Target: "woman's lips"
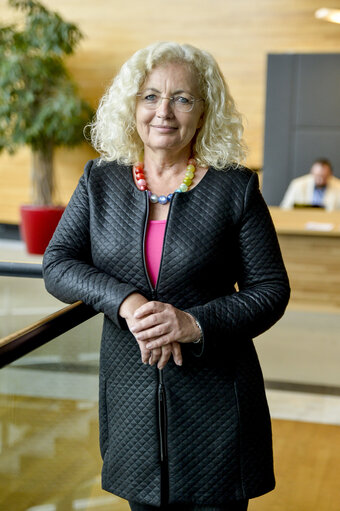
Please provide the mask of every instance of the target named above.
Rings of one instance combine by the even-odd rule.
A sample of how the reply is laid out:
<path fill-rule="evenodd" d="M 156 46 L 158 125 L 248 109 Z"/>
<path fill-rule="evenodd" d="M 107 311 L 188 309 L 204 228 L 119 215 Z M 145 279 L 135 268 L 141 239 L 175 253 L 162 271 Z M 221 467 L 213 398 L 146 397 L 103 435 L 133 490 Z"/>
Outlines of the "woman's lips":
<path fill-rule="evenodd" d="M 161 132 L 172 132 L 178 129 L 176 127 L 160 125 L 151 125 L 151 127 Z"/>

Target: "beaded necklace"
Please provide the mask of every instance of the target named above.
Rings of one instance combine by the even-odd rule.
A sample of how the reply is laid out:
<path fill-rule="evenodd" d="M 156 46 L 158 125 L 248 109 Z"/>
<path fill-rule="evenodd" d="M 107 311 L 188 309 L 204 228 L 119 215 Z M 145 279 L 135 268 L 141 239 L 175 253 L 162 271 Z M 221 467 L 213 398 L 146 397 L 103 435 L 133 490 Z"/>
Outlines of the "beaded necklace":
<path fill-rule="evenodd" d="M 148 191 L 150 201 L 153 203 L 158 203 L 164 205 L 171 201 L 174 193 L 177 192 L 181 193 L 187 191 L 192 183 L 195 174 L 196 168 L 196 163 L 192 157 L 188 162 L 186 169 L 185 176 L 182 182 L 178 188 L 174 192 L 167 195 L 161 195 L 159 196 L 151 192 L 148 188 L 144 171 L 144 165 L 142 161 L 134 165 L 133 168 L 135 175 L 136 179 L 137 187 L 140 191 Z"/>

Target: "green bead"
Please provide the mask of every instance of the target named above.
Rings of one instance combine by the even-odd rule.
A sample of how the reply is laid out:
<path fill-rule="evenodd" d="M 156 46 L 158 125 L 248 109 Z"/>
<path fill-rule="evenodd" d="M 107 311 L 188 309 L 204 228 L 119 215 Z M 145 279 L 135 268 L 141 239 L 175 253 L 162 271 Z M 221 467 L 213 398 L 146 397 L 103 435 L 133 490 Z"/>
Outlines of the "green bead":
<path fill-rule="evenodd" d="M 188 186 L 183 182 L 179 187 L 179 188 L 182 192 L 186 192 L 188 190 Z"/>
<path fill-rule="evenodd" d="M 188 178 L 190 177 L 186 177 L 183 179 L 183 183 L 184 183 L 189 187 L 191 184 L 192 183 L 192 179 Z"/>
<path fill-rule="evenodd" d="M 194 172 L 193 172 L 189 170 L 187 170 L 185 174 L 185 176 L 191 179 L 193 179 L 194 175 Z"/>
<path fill-rule="evenodd" d="M 190 163 L 187 167 L 187 171 L 190 171 L 195 172 L 195 166 L 191 164 Z"/>

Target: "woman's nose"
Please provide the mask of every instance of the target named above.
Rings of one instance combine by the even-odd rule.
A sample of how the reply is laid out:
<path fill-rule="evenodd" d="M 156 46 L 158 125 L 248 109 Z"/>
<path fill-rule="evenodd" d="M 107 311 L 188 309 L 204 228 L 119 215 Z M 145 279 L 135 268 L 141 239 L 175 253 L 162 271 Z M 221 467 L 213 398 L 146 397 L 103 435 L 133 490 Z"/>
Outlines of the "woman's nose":
<path fill-rule="evenodd" d="M 157 108 L 157 116 L 163 118 L 163 117 L 167 117 L 173 114 L 173 111 L 171 102 L 171 98 L 163 97 L 162 96 L 160 103 Z"/>

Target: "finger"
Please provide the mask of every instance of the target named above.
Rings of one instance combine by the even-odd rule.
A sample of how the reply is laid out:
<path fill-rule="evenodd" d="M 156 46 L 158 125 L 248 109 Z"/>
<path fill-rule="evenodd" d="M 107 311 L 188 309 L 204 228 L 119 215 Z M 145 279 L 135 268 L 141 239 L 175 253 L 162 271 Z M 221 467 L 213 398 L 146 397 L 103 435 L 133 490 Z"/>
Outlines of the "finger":
<path fill-rule="evenodd" d="M 135 311 L 134 316 L 135 319 L 139 319 L 145 316 L 159 312 L 164 309 L 164 304 L 161 302 L 155 301 L 151 301 L 146 303 L 141 306 Z"/>
<path fill-rule="evenodd" d="M 176 364 L 176 365 L 181 366 L 183 362 L 181 347 L 179 343 L 175 342 L 174 341 L 171 345 L 173 357 Z"/>
<path fill-rule="evenodd" d="M 156 363 L 157 363 L 161 356 L 161 352 L 162 353 L 160 348 L 153 350 L 150 353 L 149 361 L 148 361 L 151 366 L 152 366 Z"/>
<path fill-rule="evenodd" d="M 172 343 L 176 341 L 176 337 L 172 334 L 174 333 L 170 331 L 170 332 L 162 336 L 157 338 L 145 339 L 147 349 L 152 350 L 159 348 L 161 348 Z"/>
<path fill-rule="evenodd" d="M 153 342 L 159 343 L 151 348 L 157 348 L 167 344 L 175 340 L 176 340 L 173 335 L 170 325 L 166 324 L 161 324 L 138 333 L 134 333 L 135 337 L 138 341 L 143 341 L 148 343 Z"/>
<path fill-rule="evenodd" d="M 157 365 L 158 369 L 163 369 L 166 365 L 170 358 L 172 353 L 172 349 L 171 346 L 163 346 L 161 350 L 161 355 Z"/>
<path fill-rule="evenodd" d="M 147 364 L 149 361 L 151 352 L 150 350 L 146 348 L 145 343 L 137 341 L 138 345 L 140 349 L 142 363 Z"/>
<path fill-rule="evenodd" d="M 157 325 L 162 324 L 167 322 L 167 318 L 164 317 L 164 314 L 160 313 L 154 313 L 147 316 L 142 319 L 136 320 L 131 329 L 131 332 L 135 334 L 137 333 L 153 327 Z"/>

